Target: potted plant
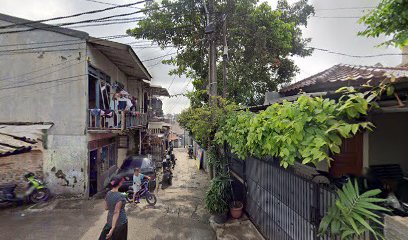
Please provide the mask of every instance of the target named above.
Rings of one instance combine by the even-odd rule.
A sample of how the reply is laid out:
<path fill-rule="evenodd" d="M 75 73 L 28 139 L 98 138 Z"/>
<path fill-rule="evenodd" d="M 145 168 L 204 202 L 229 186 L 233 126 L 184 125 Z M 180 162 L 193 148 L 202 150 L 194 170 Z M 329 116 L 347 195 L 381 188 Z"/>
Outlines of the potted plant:
<path fill-rule="evenodd" d="M 229 178 L 227 174 L 220 174 L 212 179 L 208 190 L 206 194 L 205 200 L 205 204 L 207 209 L 210 213 L 214 215 L 214 219 L 216 223 L 221 224 L 227 222 L 228 204 L 229 200 L 230 202 L 231 194 L 229 184 Z"/>
<path fill-rule="evenodd" d="M 239 219 L 242 215 L 243 209 L 243 203 L 239 201 L 233 201 L 230 205 L 230 213 L 231 217 L 235 219 Z"/>

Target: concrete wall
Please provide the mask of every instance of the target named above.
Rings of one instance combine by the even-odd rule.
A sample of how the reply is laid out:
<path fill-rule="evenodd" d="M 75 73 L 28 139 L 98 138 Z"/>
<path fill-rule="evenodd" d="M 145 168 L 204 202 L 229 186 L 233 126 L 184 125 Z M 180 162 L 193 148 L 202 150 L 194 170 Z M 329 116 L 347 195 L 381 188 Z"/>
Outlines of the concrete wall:
<path fill-rule="evenodd" d="M 368 148 L 368 157 L 370 165 L 381 164 L 400 164 L 404 171 L 408 173 L 408 146 L 406 141 L 408 134 L 408 126 L 407 122 L 408 118 L 408 113 L 383 113 L 381 114 L 376 114 L 372 116 L 372 121 L 376 127 L 373 132 L 370 132 L 368 136 L 369 143 Z"/>
<path fill-rule="evenodd" d="M 0 122 L 53 122 L 54 126 L 47 132 L 46 143 L 46 149 L 43 153 L 43 168 L 49 187 L 54 194 L 66 193 L 80 195 L 85 195 L 87 176 L 85 171 L 88 157 L 86 136 L 87 96 L 88 85 L 86 55 L 86 41 L 81 39 L 55 32 L 39 30 L 3 35 L 0 39 L 0 45 L 31 43 L 27 45 L 11 46 L 0 50 L 8 50 L 39 47 L 38 49 L 15 52 L 8 52 L 0 53 L 0 103 Z M 7 25 L 11 23 L 0 21 L 0 25 Z M 31 44 L 43 42 L 34 46 Z M 57 42 L 58 43 L 44 43 L 44 42 Z"/>
<path fill-rule="evenodd" d="M 88 191 L 88 150 L 87 145 L 88 143 L 86 135 L 79 136 L 61 135 L 48 135 L 47 146 L 48 150 L 44 153 L 44 169 L 47 179 L 48 185 L 54 194 L 86 196 Z"/>
<path fill-rule="evenodd" d="M 406 46 L 402 49 L 402 53 L 406 55 L 402 55 L 402 60 L 401 65 L 408 65 L 408 46 Z"/>

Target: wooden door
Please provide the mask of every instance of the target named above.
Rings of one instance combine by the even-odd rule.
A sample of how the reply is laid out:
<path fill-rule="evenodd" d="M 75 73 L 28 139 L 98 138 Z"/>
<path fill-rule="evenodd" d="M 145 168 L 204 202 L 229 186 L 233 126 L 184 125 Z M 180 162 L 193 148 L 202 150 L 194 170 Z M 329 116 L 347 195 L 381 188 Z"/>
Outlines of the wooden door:
<path fill-rule="evenodd" d="M 363 164 L 363 133 L 359 133 L 352 138 L 343 140 L 343 144 L 342 145 L 340 154 L 333 156 L 334 161 L 331 163 L 330 173 L 335 176 L 341 176 L 347 174 L 358 176 L 362 176 Z"/>

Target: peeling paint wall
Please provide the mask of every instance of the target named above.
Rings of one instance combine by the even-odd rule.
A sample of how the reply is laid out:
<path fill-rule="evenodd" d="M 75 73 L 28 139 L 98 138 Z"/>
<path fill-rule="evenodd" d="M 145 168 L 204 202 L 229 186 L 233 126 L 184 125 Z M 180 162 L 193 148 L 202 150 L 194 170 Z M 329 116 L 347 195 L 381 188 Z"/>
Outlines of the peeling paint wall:
<path fill-rule="evenodd" d="M 86 196 L 88 189 L 88 157 L 87 140 L 86 136 L 52 135 L 48 137 L 48 150 L 43 154 L 45 155 L 44 168 L 46 176 L 46 180 L 50 188 L 55 194 L 72 195 Z"/>
<path fill-rule="evenodd" d="M 88 87 L 86 49 L 86 41 L 59 33 L 41 30 L 35 30 L 19 33 L 3 35 L 0 39 L 0 45 L 19 44 L 29 44 L 27 45 L 18 45 L 2 48 L 2 50 L 10 50 L 39 47 L 38 51 L 26 50 L 0 55 L 0 79 L 7 79 L 0 83 L 0 106 L 0 122 L 53 122 L 54 126 L 47 131 L 45 150 L 43 152 L 43 169 L 47 183 L 53 194 L 65 194 L 85 196 L 87 192 L 87 162 L 88 156 L 86 130 L 87 108 L 87 91 Z M 0 21 L 0 25 L 9 25 L 9 22 Z M 31 43 L 42 43 L 42 44 L 31 45 Z M 44 43 L 44 42 L 57 42 L 59 43 Z"/>

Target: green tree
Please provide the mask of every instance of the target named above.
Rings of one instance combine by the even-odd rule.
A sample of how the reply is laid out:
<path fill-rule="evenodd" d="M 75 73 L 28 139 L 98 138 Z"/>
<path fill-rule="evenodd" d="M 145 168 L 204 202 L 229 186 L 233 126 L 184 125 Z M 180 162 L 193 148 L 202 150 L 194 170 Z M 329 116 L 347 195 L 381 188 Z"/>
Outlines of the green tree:
<path fill-rule="evenodd" d="M 360 19 L 360 23 L 364 23 L 367 27 L 364 31 L 359 32 L 359 35 L 369 37 L 379 37 L 381 34 L 392 38 L 381 45 L 393 45 L 401 47 L 408 45 L 408 1 L 404 0 L 382 0 L 378 7 L 371 11 Z"/>
<path fill-rule="evenodd" d="M 298 70 L 291 58 L 293 56 L 309 56 L 312 50 L 304 48 L 310 39 L 302 38 L 300 26 L 306 26 L 308 17 L 315 12 L 313 8 L 306 0 L 302 0 L 290 6 L 285 0 L 278 1 L 277 9 L 273 9 L 266 3 L 259 4 L 258 0 L 218 0 L 215 7 L 216 42 L 218 47 L 218 57 L 222 54 L 222 37 L 221 31 L 223 15 L 227 13 L 227 18 L 229 54 L 229 77 L 228 90 L 229 98 L 238 103 L 247 104 L 256 104 L 260 103 L 265 92 L 276 90 L 279 84 L 290 82 Z M 203 94 L 208 83 L 208 45 L 205 33 L 206 20 L 203 0 L 163 0 L 160 4 L 154 1 L 151 6 L 152 10 L 146 13 L 146 19 L 139 21 L 137 27 L 127 32 L 135 37 L 152 40 L 162 47 L 173 46 L 177 49 L 177 55 L 163 62 L 177 66 L 170 74 L 184 74 L 193 79 L 193 86 L 201 93 L 192 95 L 197 103 L 197 96 L 204 102 L 209 100 Z M 218 64 L 218 79 L 222 78 L 221 64 Z M 222 87 L 219 83 L 219 93 Z M 222 58 L 218 58 L 219 63 Z"/>

